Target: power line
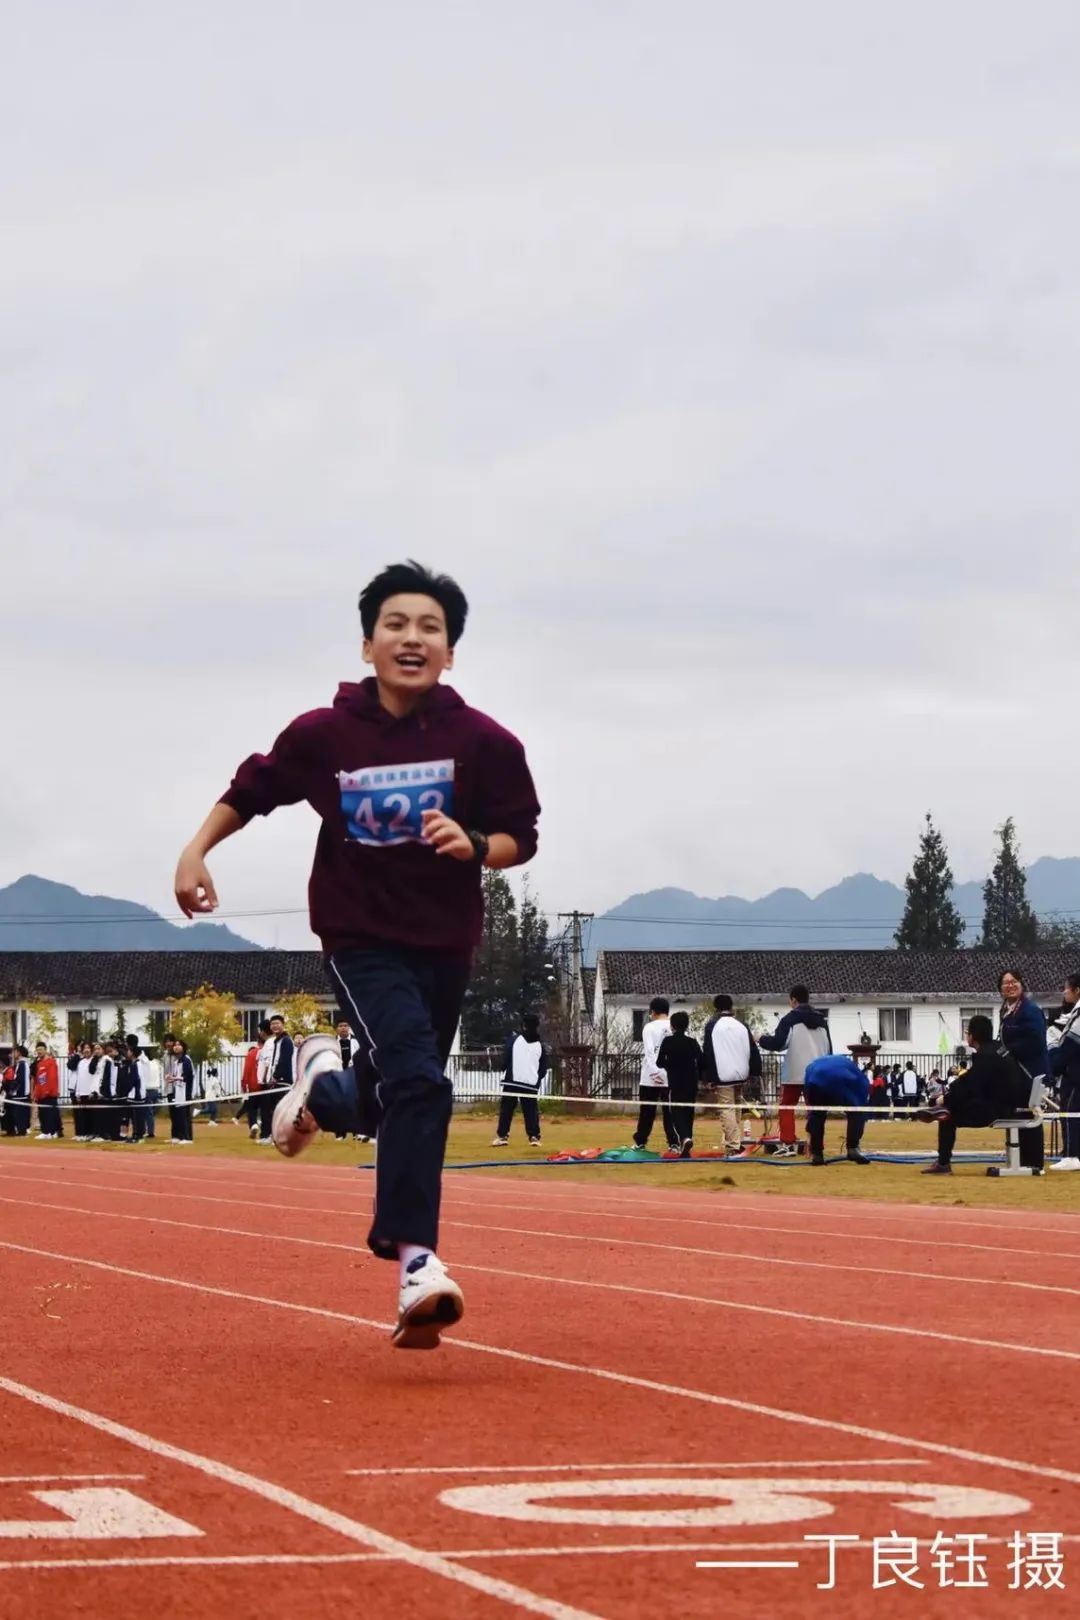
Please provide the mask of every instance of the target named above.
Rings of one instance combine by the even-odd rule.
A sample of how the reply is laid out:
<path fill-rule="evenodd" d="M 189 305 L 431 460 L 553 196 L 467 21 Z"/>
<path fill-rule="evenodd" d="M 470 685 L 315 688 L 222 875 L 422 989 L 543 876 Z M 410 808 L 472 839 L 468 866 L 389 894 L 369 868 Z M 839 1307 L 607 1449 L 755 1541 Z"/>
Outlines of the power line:
<path fill-rule="evenodd" d="M 854 929 L 874 931 L 895 930 L 897 919 L 837 918 L 713 918 L 634 914 L 608 915 L 580 914 L 591 930 L 596 925 L 644 924 L 665 926 L 734 929 L 802 929 L 821 930 Z M 258 908 L 207 913 L 190 920 L 181 914 L 165 915 L 106 914 L 101 916 L 12 914 L 0 915 L 0 927 L 44 927 L 95 926 L 99 924 L 156 924 L 181 925 L 191 920 L 212 924 L 243 919 L 309 915 L 306 907 Z M 1062 908 L 1043 914 L 1050 920 L 1080 917 L 1080 908 Z M 541 915 L 550 920 L 561 920 L 571 914 L 544 911 Z M 968 915 L 961 918 L 965 923 L 982 924 L 981 916 Z"/>

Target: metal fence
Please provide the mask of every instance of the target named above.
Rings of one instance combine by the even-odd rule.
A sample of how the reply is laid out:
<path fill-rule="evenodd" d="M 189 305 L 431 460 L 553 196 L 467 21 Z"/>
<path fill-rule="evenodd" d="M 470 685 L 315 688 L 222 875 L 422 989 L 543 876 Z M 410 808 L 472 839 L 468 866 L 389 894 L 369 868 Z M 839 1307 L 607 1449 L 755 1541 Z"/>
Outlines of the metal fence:
<path fill-rule="evenodd" d="M 637 1097 L 641 1071 L 641 1053 L 591 1053 L 577 1070 L 575 1094 L 596 1100 L 633 1100 Z M 466 1104 L 476 1102 L 501 1091 L 505 1057 L 502 1048 L 453 1054 L 447 1063 L 447 1074 L 453 1085 L 455 1101 Z M 952 1059 L 936 1054 L 893 1055 L 879 1054 L 877 1067 L 889 1071 L 895 1065 L 911 1064 L 923 1080 L 936 1068 L 943 1076 Z M 760 1088 L 745 1089 L 744 1100 L 776 1104 L 779 1094 L 780 1058 L 777 1054 L 762 1053 L 763 1071 Z M 227 1056 L 216 1065 L 218 1094 L 227 1097 L 240 1094 L 244 1056 Z M 556 1097 L 568 1094 L 564 1065 L 560 1055 L 554 1053 L 550 1072 L 541 1094 Z M 209 1065 L 201 1066 L 197 1072 L 199 1095 L 206 1096 Z M 62 1098 L 69 1098 L 71 1075 L 60 1062 Z"/>

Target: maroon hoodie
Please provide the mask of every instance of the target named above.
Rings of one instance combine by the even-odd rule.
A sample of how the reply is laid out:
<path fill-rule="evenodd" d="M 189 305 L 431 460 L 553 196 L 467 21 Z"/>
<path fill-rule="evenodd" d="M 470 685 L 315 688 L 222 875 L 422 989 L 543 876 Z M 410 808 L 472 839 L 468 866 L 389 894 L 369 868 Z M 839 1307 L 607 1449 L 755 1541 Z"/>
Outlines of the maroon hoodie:
<path fill-rule="evenodd" d="M 536 853 L 539 806 L 521 742 L 485 715 L 469 707 L 451 688 L 437 684 L 413 713 L 397 720 L 380 704 L 375 679 L 341 684 L 332 706 L 300 715 L 282 732 L 267 755 L 253 755 L 242 763 L 220 802 L 231 806 L 243 820 L 307 799 L 322 819 L 309 885 L 310 923 L 327 953 L 387 944 L 469 954 L 482 934 L 481 864 L 440 856 L 420 839 L 420 818 L 425 808 L 440 809 L 469 831 L 508 833 L 517 843 L 522 864 Z"/>

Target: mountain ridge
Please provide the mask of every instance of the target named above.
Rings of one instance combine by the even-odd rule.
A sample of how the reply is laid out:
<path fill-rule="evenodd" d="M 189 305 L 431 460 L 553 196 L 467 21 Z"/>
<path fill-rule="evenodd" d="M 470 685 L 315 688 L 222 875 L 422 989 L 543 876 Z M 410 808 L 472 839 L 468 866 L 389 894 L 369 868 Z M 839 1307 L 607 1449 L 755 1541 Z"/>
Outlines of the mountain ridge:
<path fill-rule="evenodd" d="M 636 893 L 595 918 L 588 931 L 588 954 L 591 960 L 599 949 L 672 950 L 717 949 L 879 949 L 892 947 L 907 895 L 903 887 L 865 872 L 851 874 L 813 896 L 798 888 L 782 886 L 753 901 L 730 894 L 711 899 L 681 888 L 667 887 Z M 1080 857 L 1041 857 L 1026 867 L 1029 899 L 1038 916 L 1080 915 Z M 980 931 L 983 909 L 983 882 L 971 881 L 954 885 L 953 900 L 967 924 L 964 943 L 973 946 Z"/>
<path fill-rule="evenodd" d="M 26 873 L 0 891 L 0 950 L 78 951 L 165 950 L 186 952 L 217 950 L 236 951 L 265 949 L 219 923 L 200 921 L 182 927 L 168 921 L 151 909 L 135 902 L 102 895 L 88 895 L 70 885 Z"/>

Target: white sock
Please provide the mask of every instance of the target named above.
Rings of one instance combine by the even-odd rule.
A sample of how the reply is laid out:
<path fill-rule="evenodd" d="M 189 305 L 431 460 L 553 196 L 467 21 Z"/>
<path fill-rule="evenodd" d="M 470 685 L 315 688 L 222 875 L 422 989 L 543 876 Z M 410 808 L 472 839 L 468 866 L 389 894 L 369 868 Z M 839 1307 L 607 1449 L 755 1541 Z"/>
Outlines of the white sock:
<path fill-rule="evenodd" d="M 426 1246 L 403 1244 L 398 1244 L 398 1252 L 401 1283 L 404 1284 L 410 1264 L 421 1257 L 425 1259 L 434 1252 Z"/>

